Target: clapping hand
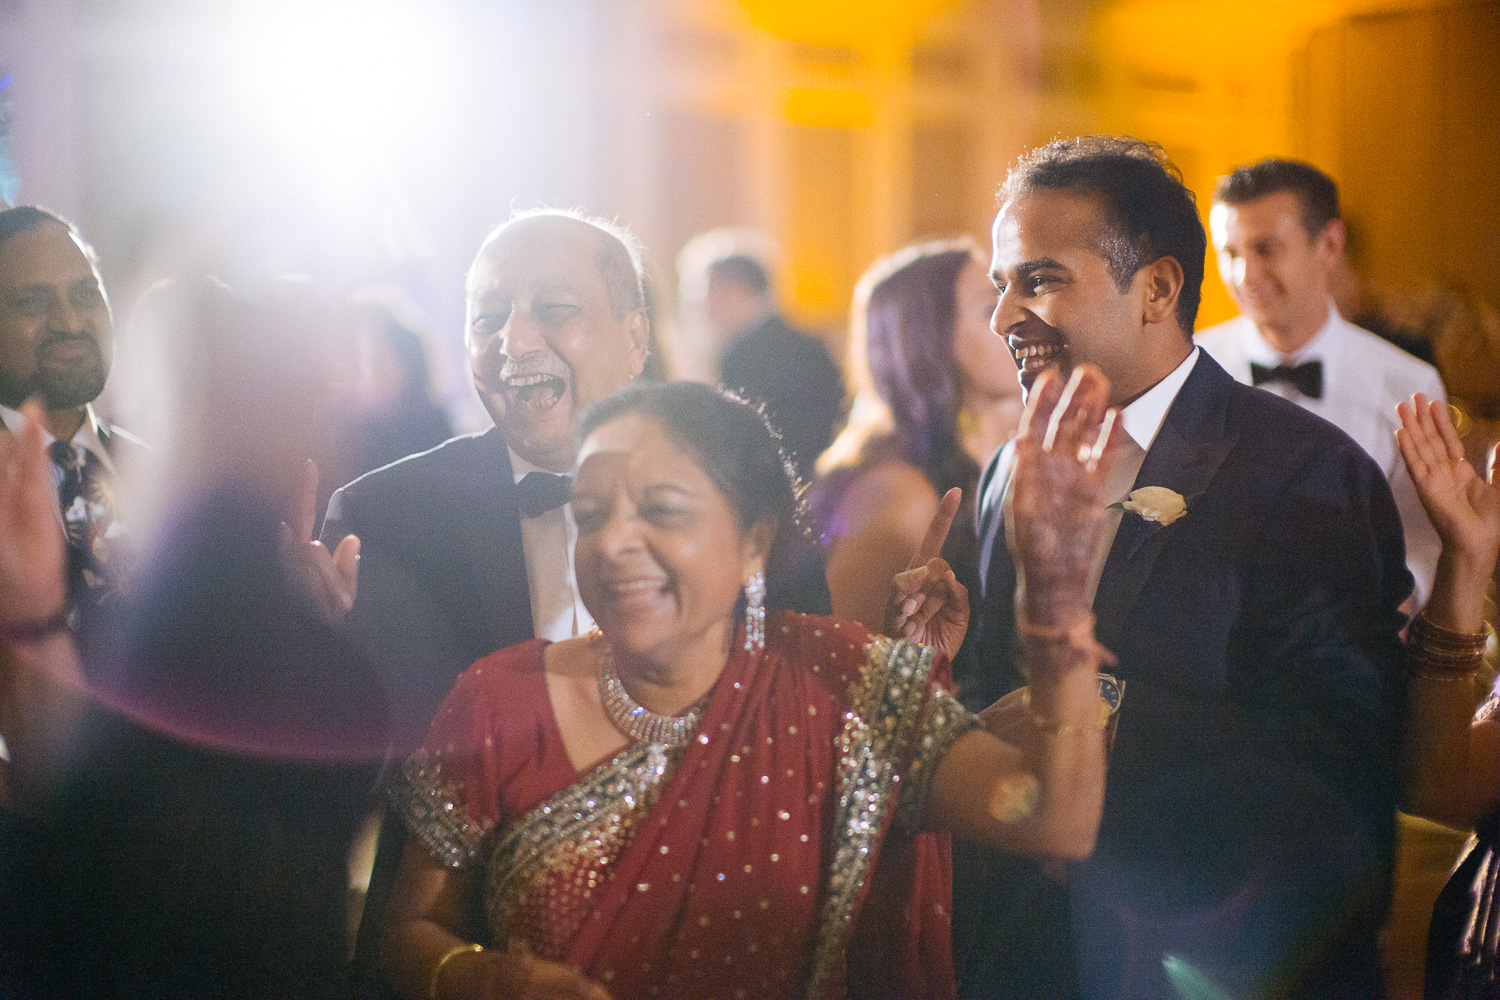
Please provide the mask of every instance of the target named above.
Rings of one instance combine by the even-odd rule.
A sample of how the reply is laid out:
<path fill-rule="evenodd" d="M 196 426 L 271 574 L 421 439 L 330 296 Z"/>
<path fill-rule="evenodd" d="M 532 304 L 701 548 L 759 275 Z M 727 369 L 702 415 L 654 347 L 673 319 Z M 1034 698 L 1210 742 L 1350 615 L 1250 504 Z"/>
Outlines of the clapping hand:
<path fill-rule="evenodd" d="M 1017 436 L 1009 524 L 1011 545 L 1018 574 L 1018 609 L 1025 624 L 1052 630 L 1074 628 L 1089 615 L 1088 580 L 1096 555 L 1106 508 L 1106 489 L 1110 469 L 1118 453 L 1116 410 L 1106 408 L 1110 382 L 1092 365 L 1078 365 L 1069 378 L 1051 370 L 1043 372 L 1030 391 Z"/>
<path fill-rule="evenodd" d="M 962 499 L 962 490 L 953 487 L 940 500 L 937 511 L 907 569 L 893 577 L 885 618 L 885 635 L 927 645 L 951 657 L 956 654 L 965 636 L 969 617 L 968 590 L 958 582 L 949 564 L 939 555 Z"/>
<path fill-rule="evenodd" d="M 40 408 L 32 401 L 22 408 L 27 420 L 19 437 L 0 431 L 0 610 L 0 624 L 25 625 L 43 622 L 57 615 L 66 604 L 65 545 L 49 463 L 43 443 Z"/>
<path fill-rule="evenodd" d="M 1490 574 L 1500 553 L 1500 484 L 1496 483 L 1496 456 L 1492 453 L 1487 480 L 1481 477 L 1465 458 L 1465 453 L 1445 403 L 1419 393 L 1397 407 L 1402 426 L 1396 433 L 1398 445 L 1410 472 L 1419 497 L 1443 543 L 1446 555 L 1462 558 L 1470 568 Z"/>
<path fill-rule="evenodd" d="M 357 590 L 360 542 L 354 534 L 344 537 L 331 554 L 314 536 L 318 475 L 316 464 L 309 459 L 305 463 L 296 488 L 291 522 L 282 522 L 280 529 L 280 554 L 287 574 L 323 617 L 330 622 L 337 622 L 352 608 Z"/>

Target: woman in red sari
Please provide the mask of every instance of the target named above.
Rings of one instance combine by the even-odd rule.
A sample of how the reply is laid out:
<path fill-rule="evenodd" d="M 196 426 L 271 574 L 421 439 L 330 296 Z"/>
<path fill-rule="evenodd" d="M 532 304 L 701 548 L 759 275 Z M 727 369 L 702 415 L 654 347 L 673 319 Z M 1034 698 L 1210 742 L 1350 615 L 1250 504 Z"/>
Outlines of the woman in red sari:
<path fill-rule="evenodd" d="M 1066 388 L 1056 376 L 1039 381 L 1023 424 L 1012 509 L 1032 683 L 1029 711 L 1036 737 L 1018 748 L 991 735 L 946 692 L 947 658 L 967 627 L 967 599 L 937 552 L 957 504 L 951 495 L 911 568 L 897 579 L 887 639 L 847 622 L 762 609 L 766 572 L 775 573 L 777 540 L 792 536 L 797 498 L 769 428 L 751 407 L 697 384 L 631 389 L 596 406 L 584 419 L 572 502 L 579 529 L 575 560 L 581 594 L 602 632 L 551 645 L 539 639 L 485 657 L 460 678 L 392 792 L 409 832 L 381 956 L 388 976 L 407 997 L 948 997 L 954 992 L 949 944 L 946 842 L 929 831 L 948 830 L 1020 852 L 1078 858 L 1091 852 L 1103 797 L 1104 745 L 1096 669 L 1107 654 L 1095 644 L 1084 588 L 1102 510 L 1101 490 L 1110 457 L 1105 379 L 1081 368 Z"/>

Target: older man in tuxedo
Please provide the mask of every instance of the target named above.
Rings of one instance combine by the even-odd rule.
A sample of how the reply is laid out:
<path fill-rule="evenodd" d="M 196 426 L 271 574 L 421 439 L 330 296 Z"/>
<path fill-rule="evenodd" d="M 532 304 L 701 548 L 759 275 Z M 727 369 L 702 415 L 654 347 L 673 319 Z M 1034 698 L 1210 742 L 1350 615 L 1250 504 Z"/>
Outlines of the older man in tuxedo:
<path fill-rule="evenodd" d="M 578 533 L 568 498 L 578 416 L 591 404 L 628 385 L 645 368 L 649 330 L 639 249 L 629 233 L 608 223 L 565 212 L 546 210 L 518 214 L 487 237 L 468 274 L 465 342 L 475 387 L 496 425 L 369 473 L 333 493 L 318 542 L 303 551 L 302 567 L 327 585 L 329 609 L 346 611 L 345 628 L 379 670 L 390 700 L 396 754 L 414 748 L 459 673 L 485 654 L 539 636 L 559 641 L 587 630 L 593 622 L 577 591 L 572 555 Z M 811 559 L 789 570 L 767 598 L 767 604 L 826 614 L 830 603 L 821 563 Z M 356 963 L 363 967 L 372 955 L 380 912 L 401 843 L 386 829 L 376 863 Z"/>
<path fill-rule="evenodd" d="M 1372 996 L 1381 992 L 1375 936 L 1383 918 L 1392 859 L 1401 605 L 1410 590 L 1398 514 L 1382 472 L 1347 434 L 1281 398 L 1237 383 L 1191 341 L 1207 245 L 1194 203 L 1157 148 L 1132 140 L 1097 138 L 1054 143 L 1025 156 L 1006 180 L 993 230 L 992 277 L 1002 294 L 991 326 L 1009 341 L 1025 387 L 1044 369 L 1091 362 L 1110 378 L 1122 453 L 1110 490 L 1118 502 L 1090 579 L 1099 640 L 1117 655 L 1116 680 L 1124 686 L 1097 854 L 1058 881 L 1009 869 L 1005 885 L 972 880 L 958 906 L 965 992 L 969 996 Z M 979 707 L 1018 685 L 1019 645 L 1055 640 L 1016 618 L 1018 581 L 1004 542 L 1011 449 L 994 459 L 980 481 L 982 612 L 974 655 L 959 668 L 964 700 Z M 1014 698 L 1002 706 L 1023 738 L 1066 739 Z M 1028 966 L 1018 955 L 1051 956 Z"/>

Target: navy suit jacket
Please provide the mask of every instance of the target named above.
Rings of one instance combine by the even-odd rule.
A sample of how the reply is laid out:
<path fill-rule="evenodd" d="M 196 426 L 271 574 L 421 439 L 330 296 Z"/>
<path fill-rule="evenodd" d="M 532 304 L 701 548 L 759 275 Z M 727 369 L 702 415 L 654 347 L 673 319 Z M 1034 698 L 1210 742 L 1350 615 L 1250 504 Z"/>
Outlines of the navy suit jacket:
<path fill-rule="evenodd" d="M 1069 869 L 1068 890 L 1076 991 L 1088 997 L 1176 996 L 1202 975 L 1234 996 L 1276 991 L 1315 996 L 1366 995 L 1379 989 L 1375 934 L 1384 916 L 1393 857 L 1398 719 L 1402 700 L 1398 608 L 1411 589 L 1397 510 L 1382 472 L 1344 432 L 1271 394 L 1239 384 L 1201 353 L 1145 458 L 1135 486 L 1162 486 L 1190 498 L 1186 515 L 1166 528 L 1127 513 L 1110 550 L 1094 604 L 1099 640 L 1117 655 L 1125 690 L 1096 854 Z M 1004 454 L 993 460 L 980 482 L 982 612 L 974 656 L 961 666 L 964 699 L 977 708 L 1020 683 L 1014 612 L 1015 571 L 1003 535 Z"/>

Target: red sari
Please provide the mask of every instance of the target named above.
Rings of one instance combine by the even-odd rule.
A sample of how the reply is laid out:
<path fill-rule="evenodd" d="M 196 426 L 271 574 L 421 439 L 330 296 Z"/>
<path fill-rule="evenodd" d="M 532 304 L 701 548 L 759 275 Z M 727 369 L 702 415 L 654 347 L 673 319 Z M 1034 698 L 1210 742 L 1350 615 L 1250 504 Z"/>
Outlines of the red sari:
<path fill-rule="evenodd" d="M 872 636 L 857 624 L 785 612 L 769 618 L 765 654 L 733 653 L 711 695 L 696 739 L 669 758 L 653 785 L 650 754 L 639 744 L 583 774 L 568 762 L 546 690 L 540 639 L 495 653 L 470 667 L 447 698 L 422 749 L 408 760 L 391 796 L 414 838 L 450 867 L 482 864 L 488 946 L 521 948 L 580 969 L 619 997 L 952 997 L 954 989 L 950 947 L 950 879 L 946 837 L 918 832 L 925 795 L 937 761 L 976 722 L 943 688 L 948 662 L 922 647 Z"/>

